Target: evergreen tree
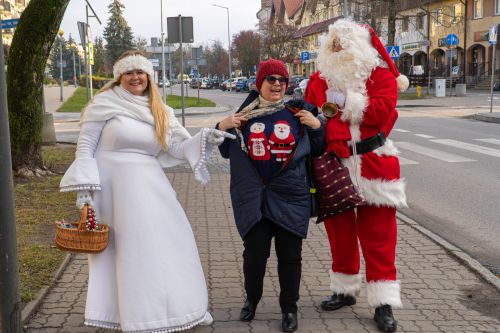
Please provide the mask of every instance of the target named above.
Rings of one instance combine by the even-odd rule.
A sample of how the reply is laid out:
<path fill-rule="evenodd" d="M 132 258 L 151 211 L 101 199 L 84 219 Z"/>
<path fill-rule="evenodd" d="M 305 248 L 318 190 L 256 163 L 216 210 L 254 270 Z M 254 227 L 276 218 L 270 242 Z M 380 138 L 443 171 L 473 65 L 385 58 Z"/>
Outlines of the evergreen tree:
<path fill-rule="evenodd" d="M 127 50 L 134 49 L 133 36 L 132 31 L 122 14 L 125 7 L 120 0 L 112 0 L 111 4 L 108 7 L 110 15 L 111 14 L 103 34 L 107 44 L 106 47 L 106 55 L 108 64 L 112 66 L 121 54 Z"/>
<path fill-rule="evenodd" d="M 106 66 L 105 53 L 105 49 L 102 37 L 96 37 L 94 43 L 94 59 L 93 72 L 98 76 L 106 76 L 110 73 L 109 69 L 110 68 Z"/>
<path fill-rule="evenodd" d="M 57 36 L 52 46 L 48 64 L 49 72 L 54 79 L 59 80 L 60 78 L 60 62 L 61 44 L 62 42 L 63 76 L 63 80 L 73 79 L 73 61 L 72 54 L 71 50 L 69 46 L 72 40 L 71 39 L 67 41 L 62 37 Z"/>

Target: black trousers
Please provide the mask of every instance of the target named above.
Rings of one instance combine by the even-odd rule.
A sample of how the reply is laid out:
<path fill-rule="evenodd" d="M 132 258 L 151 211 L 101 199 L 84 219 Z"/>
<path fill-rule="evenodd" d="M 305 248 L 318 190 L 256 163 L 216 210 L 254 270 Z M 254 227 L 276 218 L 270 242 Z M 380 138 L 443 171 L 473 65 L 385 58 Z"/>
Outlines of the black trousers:
<path fill-rule="evenodd" d="M 265 273 L 267 261 L 270 255 L 271 241 L 274 236 L 275 240 L 275 249 L 278 260 L 278 273 L 280 285 L 280 295 L 279 300 L 282 312 L 286 313 L 290 312 L 297 313 L 297 302 L 299 299 L 299 292 L 301 273 L 301 264 L 302 238 L 292 233 L 264 218 L 250 230 L 244 239 L 243 268 L 247 300 L 257 305 L 262 296 L 263 290 L 263 281 Z"/>

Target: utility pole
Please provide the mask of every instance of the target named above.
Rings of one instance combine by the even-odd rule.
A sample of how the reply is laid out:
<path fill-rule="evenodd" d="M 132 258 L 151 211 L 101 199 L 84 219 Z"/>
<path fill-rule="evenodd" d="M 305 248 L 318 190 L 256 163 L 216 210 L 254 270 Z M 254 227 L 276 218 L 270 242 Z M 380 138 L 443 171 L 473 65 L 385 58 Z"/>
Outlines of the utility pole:
<path fill-rule="evenodd" d="M 182 43 L 183 36 L 182 23 L 182 16 L 178 14 L 179 22 L 179 34 L 181 57 L 181 97 L 182 117 L 182 126 L 185 126 L 185 120 L 184 99 L 184 61 Z"/>
<path fill-rule="evenodd" d="M 344 0 L 343 11 L 343 17 L 346 18 L 347 18 L 349 14 L 348 7 L 348 0 Z"/>
<path fill-rule="evenodd" d="M 14 206 L 10 140 L 6 86 L 6 81 L 3 46 L 3 42 L 0 37 L 0 162 L 0 204 L 0 332 L 17 333 L 22 333 L 21 314 L 21 304 L 19 290 L 19 282 L 15 215 Z"/>
<path fill-rule="evenodd" d="M 90 27 L 88 23 L 90 17 L 95 17 L 101 26 L 102 24 L 100 20 L 90 4 L 88 0 L 85 0 L 86 4 L 86 28 L 85 37 L 86 45 L 84 45 L 84 48 L 86 56 L 86 72 L 87 94 L 87 102 L 93 97 L 92 78 L 92 66 L 90 63 L 90 52 L 87 56 L 87 53 L 91 51 L 88 47 L 89 41 L 89 31 Z M 89 15 L 89 7 L 93 14 L 94 15 Z M 90 75 L 90 80 L 88 79 Z"/>
<path fill-rule="evenodd" d="M 161 10 L 161 43 L 162 71 L 162 98 L 164 103 L 166 100 L 165 77 L 165 66 L 164 45 L 164 36 L 163 23 L 164 19 L 163 16 L 163 0 L 160 0 Z"/>

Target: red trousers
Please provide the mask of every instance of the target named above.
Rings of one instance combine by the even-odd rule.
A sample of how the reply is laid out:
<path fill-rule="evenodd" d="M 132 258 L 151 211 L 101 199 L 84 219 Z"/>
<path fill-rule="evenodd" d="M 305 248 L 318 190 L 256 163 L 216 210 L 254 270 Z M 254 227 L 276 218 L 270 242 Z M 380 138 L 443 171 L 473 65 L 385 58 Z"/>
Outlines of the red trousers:
<path fill-rule="evenodd" d="M 396 208 L 388 207 L 361 206 L 357 208 L 357 212 L 353 209 L 328 219 L 324 223 L 328 235 L 332 257 L 332 272 L 350 275 L 359 274 L 360 262 L 358 239 L 362 249 L 366 267 L 366 282 L 383 281 L 392 281 L 396 280 L 395 256 L 397 239 Z"/>

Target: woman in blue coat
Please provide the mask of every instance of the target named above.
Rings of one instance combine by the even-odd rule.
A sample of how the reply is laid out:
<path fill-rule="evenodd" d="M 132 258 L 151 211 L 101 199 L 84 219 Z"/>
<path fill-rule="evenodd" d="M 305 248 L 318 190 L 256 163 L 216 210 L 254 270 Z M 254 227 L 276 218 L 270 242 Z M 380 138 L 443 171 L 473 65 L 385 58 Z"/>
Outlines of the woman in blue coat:
<path fill-rule="evenodd" d="M 282 325 L 283 332 L 294 332 L 297 328 L 297 302 L 299 298 L 302 241 L 307 235 L 311 206 L 309 175 L 307 171 L 307 155 L 320 155 L 324 148 L 324 130 L 320 122 L 316 117 L 318 109 L 306 103 L 284 103 L 284 95 L 288 84 L 289 76 L 286 67 L 281 61 L 271 59 L 260 64 L 256 79 L 256 85 L 259 92 L 252 91 L 236 114 L 226 118 L 217 124 L 217 128 L 236 135 L 238 140 L 227 140 L 219 147 L 222 157 L 230 159 L 231 177 L 230 187 L 234 216 L 238 230 L 244 242 L 243 267 L 245 281 L 246 301 L 241 311 L 240 320 L 249 322 L 254 318 L 257 305 L 261 298 L 267 260 L 270 254 L 271 240 L 275 237 L 275 247 L 278 260 L 278 272 L 280 284 L 280 304 L 283 316 Z"/>

